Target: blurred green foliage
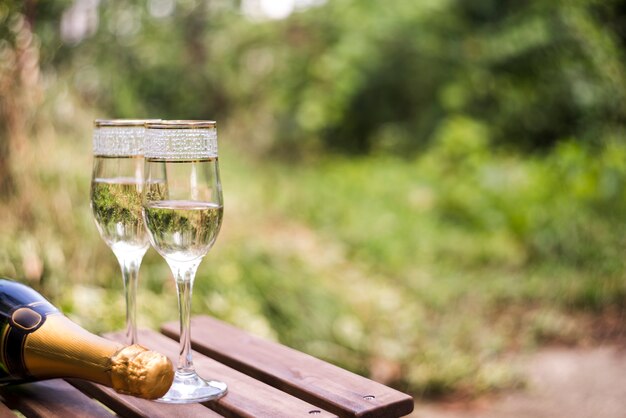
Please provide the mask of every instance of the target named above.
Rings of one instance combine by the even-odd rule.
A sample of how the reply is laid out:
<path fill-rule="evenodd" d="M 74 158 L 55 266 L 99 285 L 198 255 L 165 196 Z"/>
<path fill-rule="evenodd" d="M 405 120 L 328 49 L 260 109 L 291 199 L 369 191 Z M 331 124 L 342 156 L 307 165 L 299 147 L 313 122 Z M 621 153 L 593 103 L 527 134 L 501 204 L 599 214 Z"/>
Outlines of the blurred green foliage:
<path fill-rule="evenodd" d="M 42 291 L 87 328 L 100 333 L 122 326 L 124 313 L 118 267 L 111 252 L 98 236 L 89 207 L 91 119 L 98 117 L 216 118 L 220 123 L 220 155 L 225 197 L 224 224 L 215 247 L 200 266 L 194 294 L 194 312 L 210 314 L 416 394 L 479 393 L 523 384 L 508 355 L 554 341 L 571 344 L 588 341 L 595 320 L 623 310 L 626 287 L 622 252 L 625 246 L 626 180 L 624 33 L 625 5 L 617 0 L 540 1 L 452 0 L 405 1 L 331 0 L 296 12 L 284 20 L 255 19 L 242 14 L 239 1 L 72 1 L 0 3 L 0 208 L 0 274 L 21 278 Z M 164 261 L 150 250 L 141 270 L 139 323 L 151 327 L 176 318 L 175 289 Z"/>
<path fill-rule="evenodd" d="M 73 88 L 86 100 L 114 115 L 129 117 L 157 115 L 166 118 L 200 118 L 211 115 L 222 120 L 235 115 L 251 129 L 257 125 L 271 149 L 285 149 L 291 154 L 311 150 L 332 149 L 355 153 L 382 151 L 404 153 L 424 149 L 449 117 L 466 116 L 484 124 L 492 144 L 527 150 L 546 148 L 568 137 L 597 144 L 605 136 L 624 130 L 626 99 L 624 58 L 623 5 L 615 0 L 546 1 L 538 0 L 525 2 L 488 0 L 469 2 L 458 0 L 410 2 L 402 0 L 385 1 L 334 0 L 291 16 L 283 21 L 251 21 L 241 14 L 238 1 L 179 1 L 170 14 L 154 18 L 153 1 L 132 4 L 117 0 L 107 0 L 98 5 L 98 26 L 74 43 L 62 43 L 49 26 L 57 23 L 67 7 L 44 5 L 35 15 L 42 34 L 42 62 L 56 69 L 71 67 Z"/>

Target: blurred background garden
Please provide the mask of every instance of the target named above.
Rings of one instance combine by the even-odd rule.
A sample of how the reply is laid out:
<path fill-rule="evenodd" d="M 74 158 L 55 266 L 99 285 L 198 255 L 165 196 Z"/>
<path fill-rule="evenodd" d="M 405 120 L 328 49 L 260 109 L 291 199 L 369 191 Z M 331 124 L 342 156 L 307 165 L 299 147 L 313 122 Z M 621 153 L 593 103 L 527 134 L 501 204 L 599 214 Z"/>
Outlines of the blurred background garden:
<path fill-rule="evenodd" d="M 614 0 L 531 1 L 495 0 L 178 0 L 56 0 L 0 0 L 0 275 L 19 279 L 41 291 L 77 322 L 96 333 L 124 327 L 124 305 L 120 272 L 112 252 L 99 237 L 89 206 L 92 120 L 98 118 L 217 119 L 226 217 L 217 243 L 201 265 L 195 282 L 193 312 L 211 315 L 421 397 L 448 395 L 469 397 L 524 385 L 522 375 L 509 358 L 551 344 L 586 345 L 623 337 L 626 296 L 626 194 L 626 2 Z M 177 318 L 175 286 L 164 260 L 150 249 L 140 272 L 139 325 L 152 328 Z"/>

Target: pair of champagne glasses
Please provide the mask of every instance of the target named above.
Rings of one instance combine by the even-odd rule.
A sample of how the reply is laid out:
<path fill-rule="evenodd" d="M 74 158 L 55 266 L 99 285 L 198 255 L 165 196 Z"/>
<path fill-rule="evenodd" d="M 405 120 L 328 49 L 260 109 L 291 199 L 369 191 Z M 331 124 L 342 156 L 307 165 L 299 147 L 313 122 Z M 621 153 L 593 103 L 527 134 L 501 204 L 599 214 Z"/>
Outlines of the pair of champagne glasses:
<path fill-rule="evenodd" d="M 122 271 L 126 303 L 126 337 L 129 344 L 137 343 L 136 314 L 136 295 L 138 274 L 141 262 L 150 243 L 167 262 L 176 281 L 180 326 L 180 350 L 174 381 L 169 391 L 159 401 L 167 403 L 182 403 L 201 402 L 219 398 L 227 392 L 227 386 L 222 382 L 200 378 L 194 369 L 190 344 L 190 317 L 192 288 L 198 266 L 215 241 L 221 225 L 223 213 L 223 201 L 218 162 L 216 122 L 208 121 L 116 120 L 96 120 L 94 124 L 93 147 L 94 160 L 91 188 L 91 207 L 100 234 L 118 259 Z"/>

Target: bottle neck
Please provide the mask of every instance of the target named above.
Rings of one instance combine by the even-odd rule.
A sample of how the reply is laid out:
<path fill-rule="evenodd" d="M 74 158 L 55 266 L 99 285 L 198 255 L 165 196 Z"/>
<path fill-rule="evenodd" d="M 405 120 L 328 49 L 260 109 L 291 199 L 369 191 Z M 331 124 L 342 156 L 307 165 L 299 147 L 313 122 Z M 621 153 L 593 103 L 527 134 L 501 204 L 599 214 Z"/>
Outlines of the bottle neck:
<path fill-rule="evenodd" d="M 39 294 L 27 286 L 8 280 L 0 279 L 0 384 L 29 380 L 39 380 L 49 378 L 81 378 L 111 387 L 119 392 L 151 399 L 156 399 L 164 395 L 172 384 L 174 373 L 171 361 L 163 355 L 136 344 L 125 346 L 90 333 L 64 316 L 59 311 Z"/>
<path fill-rule="evenodd" d="M 70 377 L 85 379 L 111 387 L 119 392 L 149 399 L 155 399 L 164 395 L 172 383 L 174 372 L 171 362 L 164 356 L 137 344 L 125 346 L 90 333 L 59 313 L 48 315 L 45 321 L 37 331 L 27 335 L 23 352 L 24 365 L 29 374 L 37 379 L 61 377 L 66 378 Z"/>
<path fill-rule="evenodd" d="M 60 313 L 48 315 L 42 326 L 35 332 L 28 335 L 25 342 L 23 354 L 24 364 L 29 374 L 36 378 L 71 377 L 86 379 L 109 386 L 112 386 L 111 367 L 112 358 L 124 347 L 122 345 L 105 339 L 88 332 Z"/>

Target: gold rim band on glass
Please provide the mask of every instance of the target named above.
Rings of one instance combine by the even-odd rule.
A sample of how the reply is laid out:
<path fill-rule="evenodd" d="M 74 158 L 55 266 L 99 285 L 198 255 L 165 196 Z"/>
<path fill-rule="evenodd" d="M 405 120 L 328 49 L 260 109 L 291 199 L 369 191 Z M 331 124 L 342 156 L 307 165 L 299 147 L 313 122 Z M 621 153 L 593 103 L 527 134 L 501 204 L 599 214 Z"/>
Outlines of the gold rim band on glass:
<path fill-rule="evenodd" d="M 150 129 L 206 129 L 215 128 L 217 124 L 217 121 L 206 120 L 160 120 L 156 121 L 146 121 L 146 127 Z"/>
<path fill-rule="evenodd" d="M 99 127 L 144 127 L 147 123 L 158 122 L 161 120 L 159 119 L 94 119 L 94 127 L 98 128 Z"/>

